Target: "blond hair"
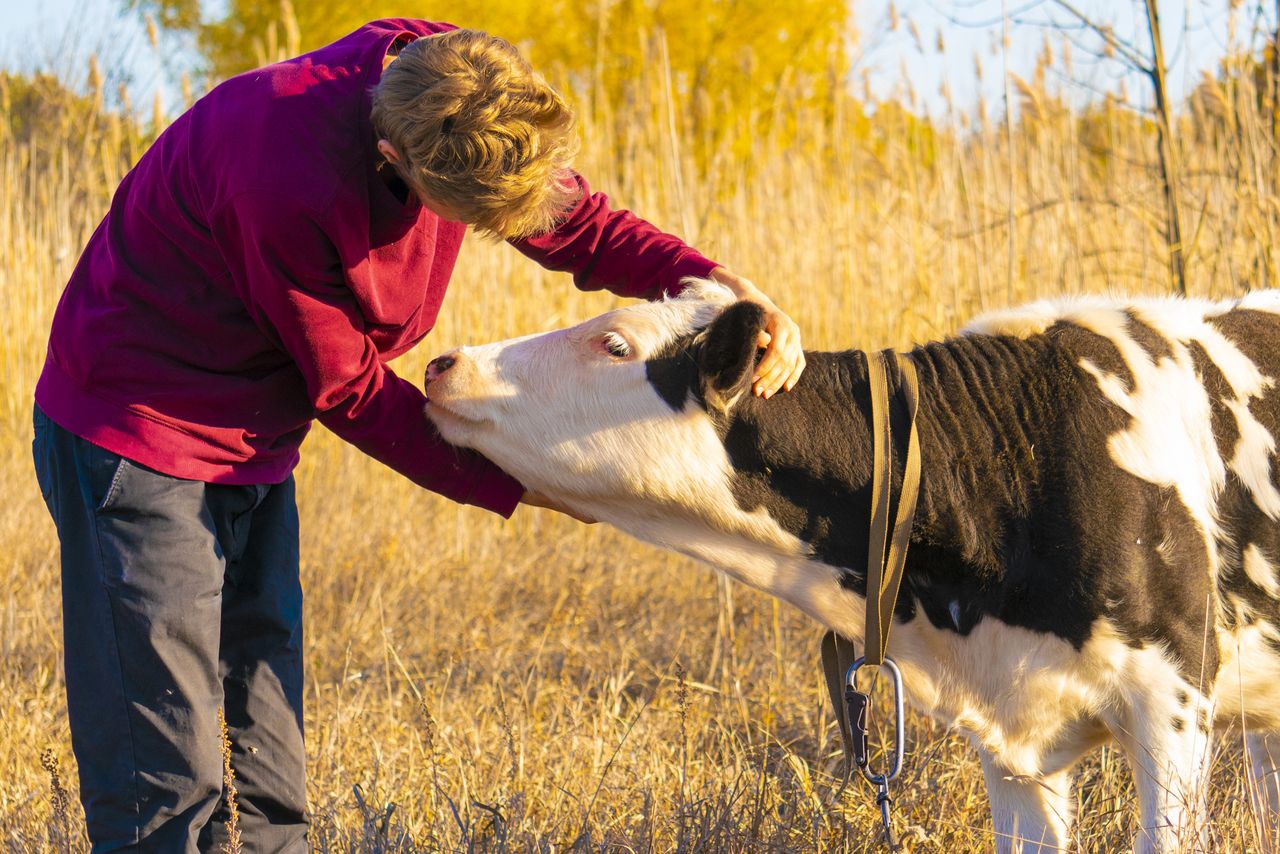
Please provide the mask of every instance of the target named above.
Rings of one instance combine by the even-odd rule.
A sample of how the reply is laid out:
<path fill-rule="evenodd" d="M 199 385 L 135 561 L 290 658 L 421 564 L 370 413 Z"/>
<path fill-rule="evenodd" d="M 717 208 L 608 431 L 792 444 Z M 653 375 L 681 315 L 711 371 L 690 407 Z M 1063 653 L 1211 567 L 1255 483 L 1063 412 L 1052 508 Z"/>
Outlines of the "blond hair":
<path fill-rule="evenodd" d="M 483 231 L 506 239 L 547 232 L 572 205 L 578 191 L 569 168 L 576 147 L 572 112 L 561 96 L 538 74 L 509 42 L 482 32 L 460 29 L 416 40 L 404 47 L 374 89 L 372 116 L 374 127 L 401 154 L 400 173 L 413 189 Z"/>

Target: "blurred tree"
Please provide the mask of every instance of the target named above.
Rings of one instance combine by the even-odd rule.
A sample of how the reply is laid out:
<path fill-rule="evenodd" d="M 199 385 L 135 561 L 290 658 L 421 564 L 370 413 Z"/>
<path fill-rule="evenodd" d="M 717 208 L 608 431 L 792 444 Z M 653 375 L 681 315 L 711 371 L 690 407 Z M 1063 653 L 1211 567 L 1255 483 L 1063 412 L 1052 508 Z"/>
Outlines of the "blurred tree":
<path fill-rule="evenodd" d="M 155 135 L 154 129 L 143 128 L 127 110 L 109 110 L 104 107 L 103 81 L 96 61 L 90 64 L 87 94 L 78 93 L 55 75 L 43 72 L 32 75 L 0 70 L 0 139 L 27 151 L 27 155 L 39 161 L 47 162 L 78 145 L 95 150 L 102 138 L 112 138 L 121 158 L 135 157 Z"/>
<path fill-rule="evenodd" d="M 828 105 L 845 94 L 849 49 L 854 34 L 849 4 L 827 0 L 707 0 L 697 3 L 650 0 L 511 0 L 497 4 L 483 0 L 442 0 L 431 4 L 386 0 L 320 0 L 299 4 L 228 0 L 224 18 L 204 20 L 200 0 L 123 0 L 129 7 L 153 15 L 163 28 L 195 34 L 204 62 L 204 70 L 213 80 L 335 40 L 370 19 L 386 16 L 418 16 L 488 31 L 516 43 L 554 83 L 570 90 L 580 108 L 586 107 L 598 123 L 626 124 L 647 110 L 655 120 L 672 121 L 698 139 L 701 163 L 722 145 L 744 146 L 754 134 L 793 133 L 784 120 L 799 103 Z"/>
<path fill-rule="evenodd" d="M 50 176 L 76 174 L 77 180 L 59 185 L 63 194 L 72 196 L 72 208 L 99 212 L 122 175 L 150 144 L 158 130 L 145 126 L 127 108 L 128 93 L 121 89 L 111 107 L 104 107 L 103 77 L 95 60 L 90 62 L 86 92 L 78 92 L 57 76 L 47 73 L 25 74 L 0 70 L 0 152 L 13 156 L 28 180 L 41 186 L 37 193 L 46 191 Z"/>
<path fill-rule="evenodd" d="M 17 145 L 28 145 L 45 140 L 49 146 L 60 144 L 78 128 L 88 131 L 105 120 L 101 113 L 100 94 L 95 92 L 88 95 L 76 94 L 54 75 L 46 73 L 28 75 L 0 70 L 0 117 L 3 121 L 6 136 Z"/>

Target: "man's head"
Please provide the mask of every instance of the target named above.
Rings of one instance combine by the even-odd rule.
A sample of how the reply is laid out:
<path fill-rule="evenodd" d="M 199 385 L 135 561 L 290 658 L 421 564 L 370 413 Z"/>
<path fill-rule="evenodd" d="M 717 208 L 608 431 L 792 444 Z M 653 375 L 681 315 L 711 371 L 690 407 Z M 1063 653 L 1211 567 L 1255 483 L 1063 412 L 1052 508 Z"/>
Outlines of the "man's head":
<path fill-rule="evenodd" d="M 508 42 L 481 32 L 462 29 L 410 42 L 385 70 L 374 92 L 372 118 L 382 153 L 392 162 L 412 189 L 434 209 L 503 238 L 525 236 L 547 231 L 574 202 L 577 189 L 567 170 L 575 149 L 572 112 L 564 101 Z"/>

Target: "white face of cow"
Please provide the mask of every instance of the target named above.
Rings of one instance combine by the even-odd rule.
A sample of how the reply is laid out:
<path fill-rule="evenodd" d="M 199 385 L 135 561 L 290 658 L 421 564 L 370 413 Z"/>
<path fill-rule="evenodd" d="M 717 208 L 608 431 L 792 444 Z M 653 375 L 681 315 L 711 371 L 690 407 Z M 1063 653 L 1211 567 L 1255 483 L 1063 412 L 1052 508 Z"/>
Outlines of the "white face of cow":
<path fill-rule="evenodd" d="M 695 500 L 697 481 L 724 479 L 723 450 L 705 411 L 699 405 L 677 409 L 662 397 L 648 377 L 648 361 L 676 348 L 707 326 L 734 298 L 724 287 L 699 282 L 674 299 L 615 310 L 568 329 L 453 351 L 433 361 L 427 371 L 428 414 L 449 443 L 476 449 L 532 489 L 604 518 L 613 505 L 626 504 L 635 512 L 637 499 L 686 505 Z"/>
<path fill-rule="evenodd" d="M 764 310 L 752 303 L 735 302 L 731 293 L 718 285 L 697 281 L 674 299 L 615 310 L 569 329 L 452 351 L 431 362 L 426 374 L 427 413 L 447 442 L 479 451 L 531 489 L 640 538 L 684 552 L 719 567 L 748 584 L 783 597 L 827 622 L 845 617 L 848 606 L 832 572 L 801 569 L 810 548 L 782 527 L 759 502 L 743 501 L 734 489 L 740 478 L 723 440 L 724 425 L 748 402 Z M 823 597 L 838 608 L 822 607 Z"/>

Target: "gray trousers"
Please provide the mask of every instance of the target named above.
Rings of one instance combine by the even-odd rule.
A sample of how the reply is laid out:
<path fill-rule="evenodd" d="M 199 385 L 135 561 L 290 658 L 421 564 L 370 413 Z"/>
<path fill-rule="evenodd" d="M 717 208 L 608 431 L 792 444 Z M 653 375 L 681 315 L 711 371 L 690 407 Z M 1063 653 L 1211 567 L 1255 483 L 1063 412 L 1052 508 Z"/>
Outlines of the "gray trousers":
<path fill-rule="evenodd" d="M 244 852 L 291 852 L 307 850 L 302 707 L 302 599 L 299 577 L 297 512 L 292 478 L 280 484 L 252 486 L 216 485 L 170 477 L 98 447 L 58 426 L 36 407 L 33 452 L 39 484 L 60 538 L 67 698 L 72 740 L 92 851 L 185 852 L 220 851 L 225 840 L 226 805 L 216 709 L 225 707 L 237 787 Z"/>

